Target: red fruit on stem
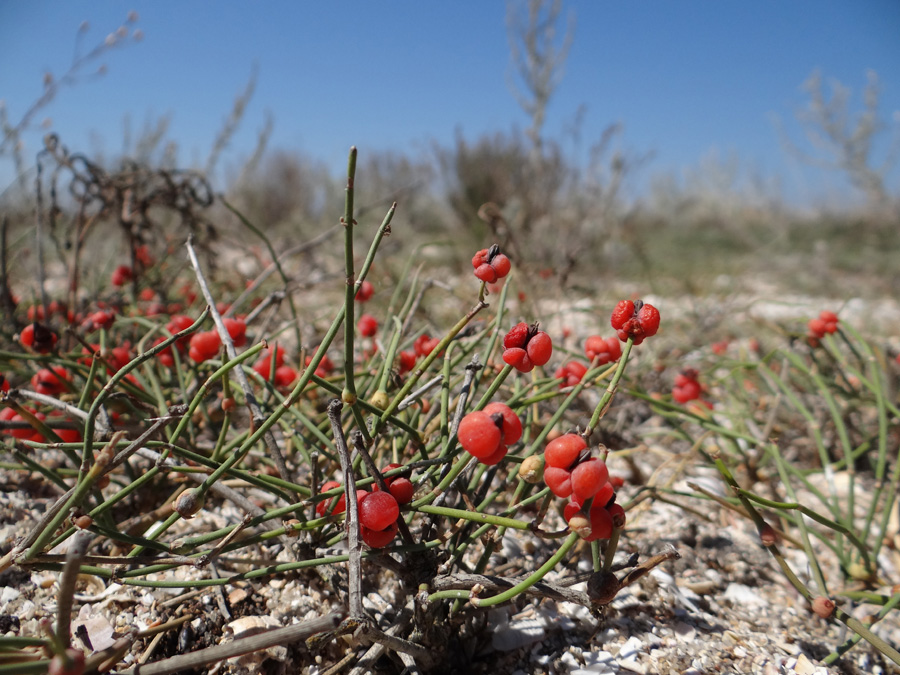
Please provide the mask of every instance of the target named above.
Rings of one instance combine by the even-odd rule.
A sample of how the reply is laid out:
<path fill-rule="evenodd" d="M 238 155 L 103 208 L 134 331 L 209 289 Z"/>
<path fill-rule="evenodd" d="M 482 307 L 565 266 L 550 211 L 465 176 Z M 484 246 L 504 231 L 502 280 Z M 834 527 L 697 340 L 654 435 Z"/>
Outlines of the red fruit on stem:
<path fill-rule="evenodd" d="M 539 330 L 539 324 L 535 323 L 530 326 L 522 322 L 513 327 L 504 338 L 504 344 L 505 350 L 502 356 L 503 360 L 521 372 L 529 372 L 536 366 L 542 366 L 548 362 L 552 354 L 552 341 L 548 334 Z"/>
<path fill-rule="evenodd" d="M 582 503 L 599 492 L 604 485 L 608 484 L 608 471 L 605 463 L 599 459 L 593 459 L 580 463 L 571 470 L 571 479 L 573 490 L 573 495 Z"/>
<path fill-rule="evenodd" d="M 591 361 L 597 360 L 597 365 L 603 365 L 618 360 L 621 355 L 621 344 L 617 337 L 604 338 L 598 335 L 594 335 L 586 339 L 584 348 L 586 357 Z"/>
<path fill-rule="evenodd" d="M 822 596 L 817 596 L 812 603 L 812 611 L 818 616 L 823 619 L 827 619 L 831 618 L 835 610 L 835 603 L 829 598 Z"/>
<path fill-rule="evenodd" d="M 344 512 L 346 509 L 346 499 L 344 494 L 340 494 L 338 498 L 337 502 L 333 511 L 335 514 Z M 319 502 L 316 506 L 316 511 L 319 516 L 324 516 L 328 510 L 331 501 L 330 499 Z M 327 481 L 320 487 L 320 493 L 327 492 L 335 488 L 340 487 L 340 483 L 332 480 L 331 481 Z"/>
<path fill-rule="evenodd" d="M 501 443 L 494 452 L 487 456 L 479 459 L 480 462 L 488 466 L 493 466 L 499 463 L 505 457 L 508 452 L 507 446 Z"/>
<path fill-rule="evenodd" d="M 356 301 L 361 302 L 366 302 L 371 298 L 374 293 L 374 287 L 372 283 L 367 280 L 363 280 L 360 285 L 355 296 Z"/>
<path fill-rule="evenodd" d="M 578 458 L 579 454 L 587 448 L 587 444 L 583 437 L 578 434 L 572 433 L 567 433 L 553 440 L 546 446 L 544 454 L 547 466 L 568 469 L 574 462 Z"/>
<path fill-rule="evenodd" d="M 30 348 L 39 353 L 50 353 L 58 341 L 58 336 L 51 330 L 42 324 L 37 322 L 33 322 L 23 328 L 19 336 L 19 340 L 22 345 Z"/>
<path fill-rule="evenodd" d="M 66 382 L 71 381 L 71 376 L 63 366 L 58 365 L 40 369 L 31 379 L 32 388 L 38 393 L 49 396 L 55 396 L 66 390 Z"/>
<path fill-rule="evenodd" d="M 601 539 L 609 539 L 612 534 L 613 528 L 613 521 L 612 516 L 608 510 L 604 508 L 593 509 L 592 507 L 589 516 L 591 527 L 591 532 L 590 536 L 585 538 L 585 541 L 593 541 Z"/>
<path fill-rule="evenodd" d="M 571 473 L 566 469 L 553 466 L 545 466 L 543 479 L 545 483 L 556 496 L 563 498 L 569 497 L 572 493 L 572 488 Z"/>
<path fill-rule="evenodd" d="M 626 522 L 626 514 L 624 508 L 617 502 L 606 507 L 606 511 L 610 514 L 614 527 L 618 529 L 623 528 Z"/>
<path fill-rule="evenodd" d="M 508 275 L 511 269 L 511 263 L 506 255 L 501 253 L 498 245 L 494 244 L 488 249 L 484 249 L 480 250 L 473 256 L 472 261 L 475 276 L 480 280 L 486 283 L 490 284 L 494 283 Z"/>
<path fill-rule="evenodd" d="M 199 363 L 215 356 L 221 346 L 221 339 L 216 331 L 203 331 L 194 334 L 190 339 L 189 344 L 189 357 L 193 360 Z"/>
<path fill-rule="evenodd" d="M 436 348 L 440 341 L 438 338 L 433 338 L 426 334 L 421 334 L 414 342 L 413 347 L 414 353 L 418 356 L 427 356 Z"/>
<path fill-rule="evenodd" d="M 493 402 L 486 405 L 482 411 L 496 420 L 493 416 L 499 414 L 502 418 L 501 422 L 502 426 L 502 437 L 501 442 L 505 445 L 511 445 L 517 442 L 522 436 L 522 424 L 520 419 L 509 406 L 501 402 Z"/>
<path fill-rule="evenodd" d="M 398 356 L 398 369 L 400 374 L 404 374 L 411 371 L 415 366 L 417 358 L 416 354 L 414 352 L 406 351 L 401 351 Z"/>
<path fill-rule="evenodd" d="M 586 373 L 588 369 L 582 363 L 574 361 L 570 361 L 559 368 L 554 374 L 555 379 L 561 379 L 560 388 L 570 387 L 578 384 Z"/>
<path fill-rule="evenodd" d="M 357 323 L 357 329 L 362 336 L 367 337 L 371 337 L 376 334 L 378 327 L 378 322 L 371 314 L 363 314 Z"/>
<path fill-rule="evenodd" d="M 383 530 L 379 531 L 372 530 L 363 526 L 360 527 L 360 535 L 364 543 L 373 548 L 382 548 L 386 546 L 392 541 L 398 530 L 398 524 L 395 522 Z"/>
<path fill-rule="evenodd" d="M 110 280 L 112 284 L 117 287 L 121 287 L 133 279 L 133 275 L 132 269 L 126 265 L 119 265 L 112 273 Z"/>
<path fill-rule="evenodd" d="M 372 530 L 380 531 L 385 529 L 395 522 L 399 515 L 399 507 L 396 498 L 389 492 L 378 491 L 366 493 L 359 502 L 359 519 L 361 525 Z"/>
<path fill-rule="evenodd" d="M 631 338 L 635 345 L 639 344 L 646 338 L 655 335 L 658 331 L 660 320 L 659 312 L 654 306 L 646 304 L 639 300 L 635 303 L 629 300 L 622 300 L 615 307 L 611 316 L 611 325 L 615 329 L 620 340 L 624 342 Z"/>
<path fill-rule="evenodd" d="M 243 319 L 231 318 L 224 318 L 223 322 L 234 346 L 239 347 L 246 344 L 246 324 Z"/>
<path fill-rule="evenodd" d="M 501 431 L 494 419 L 484 411 L 474 411 L 463 417 L 458 427 L 457 436 L 460 445 L 470 454 L 479 459 L 487 458 L 496 451 L 501 441 Z"/>
<path fill-rule="evenodd" d="M 297 377 L 297 371 L 292 367 L 288 365 L 283 365 L 276 368 L 274 379 L 275 387 L 284 388 L 288 388 L 294 383 Z"/>
<path fill-rule="evenodd" d="M 407 504 L 411 502 L 415 492 L 415 488 L 413 484 L 408 478 L 402 477 L 398 477 L 391 481 L 388 486 L 390 492 L 399 504 Z"/>

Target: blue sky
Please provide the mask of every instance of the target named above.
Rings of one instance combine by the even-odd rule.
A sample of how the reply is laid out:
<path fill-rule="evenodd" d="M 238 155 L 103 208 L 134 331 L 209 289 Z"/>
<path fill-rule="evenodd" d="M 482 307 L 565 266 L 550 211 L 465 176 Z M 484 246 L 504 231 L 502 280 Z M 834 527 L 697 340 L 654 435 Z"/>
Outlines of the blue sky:
<path fill-rule="evenodd" d="M 44 72 L 60 77 L 72 62 L 79 24 L 90 22 L 82 44 L 89 49 L 122 24 L 129 10 L 137 10 L 143 41 L 112 50 L 85 70 L 87 75 L 105 62 L 107 74 L 64 89 L 36 120 L 48 119 L 70 149 L 90 151 L 99 145 L 110 156 L 121 151 L 125 116 L 136 129 L 166 113 L 173 117 L 169 135 L 179 144 L 181 165 L 202 164 L 233 102 L 256 65 L 259 83 L 241 128 L 222 162 L 235 166 L 250 153 L 267 111 L 275 118 L 271 147 L 297 150 L 341 171 L 350 145 L 358 145 L 361 154 L 389 149 L 414 154 L 425 151 L 433 141 L 449 145 L 458 129 L 468 139 L 529 124 L 506 85 L 510 68 L 505 2 L 487 0 L 363 2 L 268 1 L 228 2 L 153 0 L 118 1 L 0 0 L 0 94 L 14 123 L 41 94 Z M 897 0 L 758 0 L 743 2 L 647 0 L 641 3 L 567 0 L 564 10 L 575 14 L 576 32 L 562 82 L 548 109 L 545 136 L 562 140 L 580 105 L 585 107 L 581 136 L 581 156 L 609 123 L 623 123 L 622 149 L 654 156 L 640 171 L 644 185 L 656 174 L 686 175 L 711 157 L 737 157 L 745 170 L 782 183 L 788 199 L 801 203 L 846 203 L 854 198 L 851 189 L 837 175 L 803 168 L 783 151 L 772 118 L 778 116 L 795 139 L 801 135 L 791 116 L 805 101 L 801 86 L 815 68 L 851 87 L 858 104 L 867 68 L 877 71 L 883 87 L 882 114 L 900 116 L 900 10 Z M 9 157 L 0 157 L 0 191 L 13 176 Z M 40 147 L 41 128 L 24 138 L 29 159 Z M 900 171 L 893 172 L 891 187 L 900 187 Z"/>

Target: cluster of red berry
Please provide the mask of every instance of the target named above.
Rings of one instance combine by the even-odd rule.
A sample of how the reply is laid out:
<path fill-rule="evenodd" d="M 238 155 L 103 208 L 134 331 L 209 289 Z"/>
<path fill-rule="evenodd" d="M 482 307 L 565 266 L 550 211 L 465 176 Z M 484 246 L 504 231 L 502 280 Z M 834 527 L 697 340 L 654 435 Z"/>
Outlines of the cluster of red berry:
<path fill-rule="evenodd" d="M 436 348 L 440 341 L 439 339 L 423 333 L 417 337 L 413 344 L 413 350 L 403 350 L 399 352 L 397 359 L 399 373 L 402 374 L 412 371 L 419 358 L 423 358 L 427 356 Z"/>
<path fill-rule="evenodd" d="M 503 340 L 504 350 L 502 357 L 503 361 L 514 367 L 521 372 L 530 372 L 536 366 L 543 366 L 550 360 L 552 353 L 552 340 L 546 332 L 540 330 L 537 322 L 529 326 L 523 322 L 519 322 L 509 331 Z"/>
<path fill-rule="evenodd" d="M 807 325 L 807 340 L 813 347 L 818 346 L 820 340 L 827 334 L 832 334 L 837 331 L 839 320 L 837 315 L 833 312 L 824 309 L 817 318 L 810 319 Z"/>
<path fill-rule="evenodd" d="M 393 476 L 384 479 L 389 492 L 380 491 L 376 483 L 372 492 L 357 488 L 357 501 L 360 526 L 360 536 L 367 545 L 373 548 L 381 548 L 388 545 L 398 530 L 397 520 L 400 514 L 399 505 L 411 502 L 414 494 L 414 486 L 406 476 Z M 329 511 L 330 501 L 320 502 L 316 507 L 317 514 L 322 517 L 328 513 L 338 514 L 346 512 L 346 496 L 342 492 L 334 503 L 334 507 Z M 322 485 L 321 492 L 326 492 L 341 486 L 339 482 L 331 480 Z M 383 473 L 400 468 L 400 464 L 390 464 L 381 471 Z"/>
<path fill-rule="evenodd" d="M 256 372 L 264 379 L 273 381 L 274 385 L 280 389 L 288 389 L 295 381 L 298 374 L 295 368 L 285 364 L 285 357 L 284 350 L 276 345 L 274 348 L 267 348 L 262 351 L 260 356 L 254 364 L 252 369 Z M 274 363 L 274 374 L 272 369 Z"/>
<path fill-rule="evenodd" d="M 622 355 L 621 343 L 617 337 L 604 338 L 598 335 L 587 337 L 585 342 L 584 349 L 586 357 L 593 363 L 598 366 L 607 364 L 618 360 Z"/>
<path fill-rule="evenodd" d="M 630 300 L 621 300 L 614 309 L 611 318 L 611 325 L 615 329 L 620 340 L 624 342 L 631 338 L 636 346 L 641 344 L 645 338 L 653 336 L 657 333 L 660 322 L 660 313 L 653 305 L 647 304 L 640 300 L 634 302 Z"/>
<path fill-rule="evenodd" d="M 695 401 L 711 409 L 713 403 L 701 398 L 704 390 L 699 380 L 699 374 L 697 370 L 693 368 L 684 368 L 674 379 L 674 383 L 672 394 L 675 401 L 681 404 L 685 404 L 691 401 Z"/>
<path fill-rule="evenodd" d="M 500 402 L 488 403 L 482 410 L 468 413 L 460 422 L 457 432 L 457 438 L 463 449 L 486 465 L 496 465 L 507 455 L 509 445 L 516 443 L 521 437 L 523 432 L 521 421 L 508 405 Z"/>
<path fill-rule="evenodd" d="M 498 245 L 494 244 L 489 248 L 480 250 L 473 256 L 472 261 L 475 276 L 480 280 L 486 283 L 494 283 L 507 276 L 511 269 L 511 263 L 509 259 L 505 254 L 501 253 Z"/>
<path fill-rule="evenodd" d="M 561 498 L 571 498 L 564 510 L 564 516 L 571 529 L 588 541 L 610 538 L 613 527 L 624 527 L 625 517 L 624 509 L 614 502 L 615 493 L 605 462 L 598 458 L 591 458 L 585 439 L 579 434 L 567 433 L 551 441 L 545 448 L 543 477 L 546 484 L 554 494 Z M 590 509 L 585 513 L 584 506 L 591 499 Z"/>
<path fill-rule="evenodd" d="M 56 333 L 41 323 L 36 321 L 23 328 L 19 335 L 19 341 L 25 347 L 39 353 L 45 354 L 51 352 L 54 348 L 58 341 L 58 337 Z"/>

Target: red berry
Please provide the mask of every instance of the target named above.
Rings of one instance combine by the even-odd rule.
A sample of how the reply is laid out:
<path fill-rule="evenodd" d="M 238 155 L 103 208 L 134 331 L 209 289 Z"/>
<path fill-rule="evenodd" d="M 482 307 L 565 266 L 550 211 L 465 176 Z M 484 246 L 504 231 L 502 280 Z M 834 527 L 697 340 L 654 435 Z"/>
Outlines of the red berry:
<path fill-rule="evenodd" d="M 586 537 L 584 541 L 593 541 L 601 539 L 609 539 L 612 534 L 613 528 L 613 521 L 612 516 L 608 510 L 604 508 L 592 509 L 589 515 L 591 530 L 590 536 Z"/>
<path fill-rule="evenodd" d="M 246 322 L 242 319 L 228 318 L 224 318 L 223 322 L 234 346 L 239 347 L 246 344 Z"/>
<path fill-rule="evenodd" d="M 89 315 L 83 325 L 84 329 L 87 331 L 92 331 L 101 328 L 108 329 L 114 322 L 115 316 L 111 311 L 100 310 Z"/>
<path fill-rule="evenodd" d="M 346 499 L 343 493 L 339 495 L 337 503 L 333 511 L 335 514 L 344 512 L 346 509 Z M 319 516 L 324 516 L 326 513 L 331 502 L 331 499 L 319 502 L 316 506 L 316 511 Z M 320 493 L 327 492 L 335 488 L 340 487 L 340 483 L 336 481 L 327 481 L 320 487 Z"/>
<path fill-rule="evenodd" d="M 808 333 L 810 337 L 821 338 L 825 335 L 827 327 L 826 322 L 819 318 L 814 318 L 808 321 Z"/>
<path fill-rule="evenodd" d="M 492 402 L 485 406 L 483 412 L 492 417 L 497 414 L 501 415 L 502 419 L 502 437 L 501 442 L 505 445 L 511 445 L 517 442 L 522 436 L 522 424 L 519 418 L 510 407 L 501 402 Z"/>
<path fill-rule="evenodd" d="M 544 455 L 547 466 L 568 469 L 575 461 L 581 452 L 587 448 L 587 444 L 583 437 L 578 434 L 572 433 L 567 433 L 553 440 L 546 446 Z"/>
<path fill-rule="evenodd" d="M 494 452 L 487 456 L 479 459 L 480 462 L 488 466 L 493 466 L 499 463 L 505 457 L 508 452 L 507 446 L 501 443 Z"/>
<path fill-rule="evenodd" d="M 119 265 L 113 272 L 111 276 L 111 283 L 115 286 L 120 287 L 132 280 L 133 276 L 132 269 L 126 265 Z"/>
<path fill-rule="evenodd" d="M 166 327 L 170 334 L 174 335 L 185 330 L 195 323 L 190 317 L 183 315 L 175 314 L 170 319 Z M 176 341 L 177 348 L 183 352 L 192 336 L 183 336 Z"/>
<path fill-rule="evenodd" d="M 189 357 L 193 360 L 199 363 L 215 356 L 221 346 L 221 339 L 216 331 L 202 331 L 194 334 L 191 338 L 189 344 Z"/>
<path fill-rule="evenodd" d="M 399 507 L 396 498 L 389 492 L 367 492 L 359 502 L 359 517 L 361 525 L 372 530 L 381 531 L 388 527 L 395 522 L 399 515 Z"/>
<path fill-rule="evenodd" d="M 253 368 L 261 377 L 267 380 L 271 379 L 271 370 L 273 358 L 272 355 L 274 352 L 274 363 L 276 370 L 284 364 L 285 357 L 283 350 L 277 345 L 272 348 L 267 348 L 262 351 L 259 359 L 254 363 Z"/>
<path fill-rule="evenodd" d="M 626 522 L 626 514 L 624 509 L 619 503 L 614 503 L 606 507 L 606 510 L 611 516 L 614 527 L 618 529 L 623 528 Z"/>
<path fill-rule="evenodd" d="M 175 364 L 174 357 L 170 346 L 161 351 L 156 355 L 160 363 L 167 368 L 173 368 Z M 152 346 L 156 346 L 165 340 L 167 338 L 161 337 L 154 341 Z"/>
<path fill-rule="evenodd" d="M 66 382 L 71 381 L 71 376 L 66 369 L 62 366 L 57 365 L 50 368 L 44 368 L 38 371 L 31 379 L 31 384 L 35 391 L 38 393 L 50 396 L 55 396 L 66 390 Z"/>
<path fill-rule="evenodd" d="M 436 348 L 440 341 L 438 338 L 433 338 L 426 334 L 421 334 L 414 342 L 413 347 L 414 353 L 418 356 L 427 356 Z"/>
<path fill-rule="evenodd" d="M 489 414 L 483 411 L 474 411 L 463 417 L 458 427 L 457 434 L 458 441 L 463 448 L 476 458 L 481 459 L 488 457 L 496 451 L 501 442 L 501 430 Z"/>
<path fill-rule="evenodd" d="M 552 342 L 549 336 L 544 332 L 539 330 L 539 324 L 535 323 L 529 326 L 522 322 L 513 327 L 504 338 L 504 344 L 505 350 L 502 356 L 503 360 L 521 372 L 529 372 L 536 366 L 542 366 L 548 362 L 552 353 Z"/>
<path fill-rule="evenodd" d="M 374 287 L 372 283 L 367 280 L 363 280 L 360 285 L 355 296 L 355 299 L 360 302 L 367 302 L 371 298 L 374 293 Z"/>
<path fill-rule="evenodd" d="M 401 351 L 398 356 L 398 369 L 400 374 L 404 374 L 411 371 L 415 366 L 417 358 L 416 354 L 414 352 L 406 351 Z"/>
<path fill-rule="evenodd" d="M 660 322 L 660 316 L 658 310 L 651 305 L 645 304 L 640 300 L 636 303 L 629 300 L 622 300 L 616 305 L 611 316 L 611 325 L 615 329 L 620 340 L 624 342 L 631 338 L 635 345 L 639 344 L 647 337 L 651 337 L 657 333 Z"/>
<path fill-rule="evenodd" d="M 526 323 L 520 322 L 511 329 L 504 338 L 503 344 L 505 348 L 524 348 L 528 338 L 529 327 Z"/>
<path fill-rule="evenodd" d="M 615 493 L 613 485 L 609 482 L 605 482 L 598 492 L 594 494 L 591 509 L 603 508 L 610 502 Z M 581 507 L 586 500 L 582 500 L 573 492 L 571 497 L 571 501 Z"/>
<path fill-rule="evenodd" d="M 545 483 L 556 496 L 563 498 L 569 497 L 572 493 L 572 488 L 571 474 L 567 469 L 547 465 L 549 466 L 545 466 L 543 479 Z"/>
<path fill-rule="evenodd" d="M 484 263 L 475 268 L 474 273 L 478 279 L 486 283 L 492 283 L 496 282 L 498 278 L 495 269 L 490 264 Z"/>
<path fill-rule="evenodd" d="M 552 353 L 552 341 L 548 334 L 541 330 L 533 335 L 527 344 L 526 350 L 531 361 L 537 366 L 542 366 L 548 362 Z"/>
<path fill-rule="evenodd" d="M 288 388 L 293 384 L 297 377 L 297 371 L 292 367 L 288 365 L 283 365 L 276 368 L 274 379 L 275 387 L 284 388 Z"/>
<path fill-rule="evenodd" d="M 392 541 L 398 530 L 398 525 L 395 521 L 385 529 L 380 531 L 377 531 L 361 526 L 360 531 L 360 535 L 364 543 L 373 548 L 382 548 L 387 545 Z"/>
<path fill-rule="evenodd" d="M 500 252 L 499 246 L 495 244 L 488 249 L 483 249 L 479 251 L 473 256 L 472 261 L 475 276 L 480 280 L 491 285 L 507 275 L 511 268 L 511 264 L 507 256 Z"/>
<path fill-rule="evenodd" d="M 591 361 L 597 360 L 597 365 L 603 365 L 618 360 L 621 356 L 621 344 L 617 337 L 604 338 L 598 335 L 586 338 L 585 345 L 585 355 Z"/>
<path fill-rule="evenodd" d="M 824 311 L 820 312 L 819 318 L 827 324 L 832 323 L 837 324 L 839 320 L 837 315 L 833 312 L 826 310 L 822 310 Z"/>
<path fill-rule="evenodd" d="M 34 322 L 24 327 L 19 336 L 19 340 L 22 345 L 30 348 L 39 353 L 47 353 L 51 351 L 58 341 L 58 336 L 51 330 L 39 322 Z"/>
<path fill-rule="evenodd" d="M 408 478 L 402 477 L 398 477 L 389 483 L 388 487 L 390 492 L 399 504 L 407 504 L 411 502 L 415 492 L 415 488 L 413 484 Z"/>
<path fill-rule="evenodd" d="M 597 494 L 604 485 L 608 484 L 608 471 L 605 463 L 599 459 L 593 459 L 580 463 L 571 470 L 571 478 L 573 494 L 579 501 L 583 502 Z"/>
<path fill-rule="evenodd" d="M 376 334 L 378 327 L 378 323 L 374 316 L 367 314 L 363 314 L 360 318 L 357 324 L 357 329 L 362 336 L 367 337 L 371 337 Z"/>
<path fill-rule="evenodd" d="M 513 347 L 505 350 L 502 355 L 502 359 L 508 364 L 514 367 L 521 372 L 529 372 L 533 369 L 534 365 L 529 358 L 525 349 Z"/>
<path fill-rule="evenodd" d="M 624 327 L 626 322 L 630 320 L 635 315 L 635 309 L 634 302 L 627 300 L 620 300 L 617 304 L 612 313 L 611 318 L 611 324 L 614 329 L 618 331 Z"/>
<path fill-rule="evenodd" d="M 507 256 L 501 253 L 496 256 L 490 263 L 497 275 L 498 279 L 507 276 L 511 269 L 511 263 Z"/>
<path fill-rule="evenodd" d="M 581 362 L 571 361 L 563 365 L 554 374 L 554 378 L 562 380 L 560 387 L 562 388 L 574 386 L 578 384 L 586 373 L 588 369 Z"/>
<path fill-rule="evenodd" d="M 9 382 L 1 372 L 0 374 L 0 391 L 4 392 L 8 392 L 10 390 L 10 386 Z"/>

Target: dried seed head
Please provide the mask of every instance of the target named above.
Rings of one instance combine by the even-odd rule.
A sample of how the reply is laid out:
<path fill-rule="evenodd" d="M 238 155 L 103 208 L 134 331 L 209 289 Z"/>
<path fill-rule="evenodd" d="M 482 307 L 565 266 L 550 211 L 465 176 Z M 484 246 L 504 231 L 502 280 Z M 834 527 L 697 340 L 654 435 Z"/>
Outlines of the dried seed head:
<path fill-rule="evenodd" d="M 765 522 L 758 530 L 761 541 L 764 546 L 769 547 L 773 546 L 778 543 L 779 539 L 778 535 L 772 526 Z"/>
<path fill-rule="evenodd" d="M 390 401 L 387 393 L 383 390 L 378 390 L 370 397 L 370 404 L 382 411 L 388 407 Z"/>
<path fill-rule="evenodd" d="M 592 533 L 592 528 L 589 519 L 581 514 L 579 513 L 572 516 L 568 523 L 570 529 L 583 539 L 586 539 L 590 537 Z"/>
<path fill-rule="evenodd" d="M 812 611 L 818 616 L 823 619 L 828 619 L 833 615 L 835 608 L 835 603 L 829 598 L 822 596 L 817 596 L 812 603 Z"/>
<path fill-rule="evenodd" d="M 196 489 L 188 489 L 181 493 L 176 499 L 173 505 L 174 510 L 183 518 L 187 520 L 193 518 L 203 507 L 204 498 Z"/>
<path fill-rule="evenodd" d="M 89 529 L 93 523 L 92 517 L 86 514 L 82 514 L 72 519 L 73 524 L 77 529 L 84 530 Z"/>
<path fill-rule="evenodd" d="M 602 605 L 610 603 L 614 598 L 620 588 L 620 584 L 619 580 L 613 572 L 596 572 L 589 577 L 587 584 L 587 594 L 594 603 Z"/>
<path fill-rule="evenodd" d="M 542 455 L 531 455 L 523 460 L 519 467 L 518 476 L 524 481 L 531 484 L 538 484 L 543 478 L 544 461 Z"/>

